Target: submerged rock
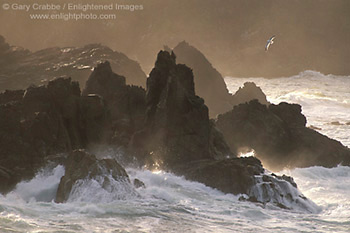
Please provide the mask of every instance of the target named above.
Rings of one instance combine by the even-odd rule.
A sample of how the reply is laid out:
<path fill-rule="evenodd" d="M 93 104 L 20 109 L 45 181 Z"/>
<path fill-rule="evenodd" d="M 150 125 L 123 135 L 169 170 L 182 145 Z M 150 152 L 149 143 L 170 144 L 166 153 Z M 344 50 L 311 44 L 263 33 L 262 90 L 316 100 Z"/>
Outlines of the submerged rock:
<path fill-rule="evenodd" d="M 293 178 L 284 175 L 282 176 L 277 176 L 273 174 L 262 174 L 260 175 L 256 175 L 254 180 L 255 184 L 249 189 L 248 194 L 248 200 L 251 201 L 266 204 L 270 203 L 284 209 L 289 209 L 307 211 L 311 213 L 317 213 L 321 211 L 321 208 L 314 203 L 308 199 L 298 190 Z"/>
<path fill-rule="evenodd" d="M 59 203 L 65 202 L 68 200 L 74 186 L 80 181 L 86 180 L 95 179 L 99 180 L 102 184 L 102 188 L 103 188 L 110 192 L 118 192 L 118 190 L 111 189 L 111 178 L 118 181 L 130 184 L 130 181 L 128 175 L 123 167 L 117 163 L 114 159 L 107 159 L 97 160 L 95 156 L 87 153 L 82 150 L 76 150 L 70 153 L 65 163 L 65 173 L 60 182 L 57 192 L 55 201 Z"/>
<path fill-rule="evenodd" d="M 222 131 L 226 140 L 232 151 L 245 147 L 254 149 L 257 157 L 271 170 L 281 170 L 287 168 L 317 166 L 333 167 L 339 164 L 350 165 L 350 150 L 339 142 L 329 138 L 319 133 L 312 129 L 306 127 L 306 118 L 301 112 L 301 106 L 296 104 L 281 103 L 277 105 L 264 106 L 257 101 L 251 101 L 251 102 L 237 106 L 230 112 L 220 115 L 216 122 L 217 127 Z"/>
<path fill-rule="evenodd" d="M 144 185 L 144 181 L 143 183 L 142 181 L 138 179 L 134 179 L 133 184 L 135 188 L 146 188 L 145 183 Z"/>

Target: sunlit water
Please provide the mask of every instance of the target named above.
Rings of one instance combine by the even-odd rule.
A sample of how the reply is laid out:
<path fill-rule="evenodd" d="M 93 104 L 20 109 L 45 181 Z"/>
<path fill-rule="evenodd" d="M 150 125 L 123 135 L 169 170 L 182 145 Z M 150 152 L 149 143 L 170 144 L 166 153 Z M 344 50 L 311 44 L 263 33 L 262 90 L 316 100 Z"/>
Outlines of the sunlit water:
<path fill-rule="evenodd" d="M 131 179 L 137 178 L 145 182 L 146 188 L 134 189 L 126 184 L 115 184 L 118 193 L 107 193 L 101 189 L 98 181 L 91 180 L 81 184 L 66 204 L 57 204 L 52 201 L 60 179 L 64 172 L 64 167 L 58 166 L 53 169 L 47 169 L 40 173 L 32 181 L 19 183 L 15 190 L 6 196 L 0 196 L 0 232 L 350 232 L 350 168 L 341 166 L 331 169 L 315 167 L 282 171 L 283 173 L 293 176 L 303 194 L 315 202 L 319 207 L 319 211 L 312 213 L 305 211 L 293 211 L 280 209 L 271 205 L 263 206 L 239 201 L 237 196 L 225 194 L 195 182 L 191 182 L 168 173 L 127 169 Z M 308 118 L 308 124 L 321 128 L 320 132 L 339 140 L 344 144 L 349 145 L 350 126 L 346 125 L 350 118 L 349 105 L 349 77 L 325 76 L 315 72 L 305 72 L 298 76 L 278 79 L 261 79 L 225 78 L 229 88 L 232 93 L 246 81 L 255 81 L 267 95 L 269 101 L 276 103 L 283 101 L 300 103 L 303 107 L 303 112 Z M 336 121 L 341 124 L 329 124 Z"/>

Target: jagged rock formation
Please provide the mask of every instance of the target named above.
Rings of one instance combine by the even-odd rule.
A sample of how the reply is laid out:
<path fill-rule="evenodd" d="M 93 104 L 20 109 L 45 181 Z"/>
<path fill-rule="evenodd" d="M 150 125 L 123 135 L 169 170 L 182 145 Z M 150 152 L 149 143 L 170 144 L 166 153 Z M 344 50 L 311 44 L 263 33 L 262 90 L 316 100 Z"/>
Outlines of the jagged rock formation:
<path fill-rule="evenodd" d="M 173 50 L 177 58 L 178 63 L 184 64 L 193 69 L 195 84 L 195 92 L 204 99 L 209 109 L 209 114 L 211 118 L 217 117 L 216 115 L 224 113 L 232 109 L 232 105 L 237 105 L 257 98 L 262 104 L 268 104 L 266 97 L 262 90 L 253 83 L 249 82 L 245 83 L 243 88 L 241 88 L 232 96 L 228 91 L 222 75 L 218 72 L 201 52 L 194 47 L 183 41 L 176 46 Z M 169 51 L 170 47 L 165 46 Z"/>
<path fill-rule="evenodd" d="M 181 168 L 182 171 L 187 179 L 194 180 L 203 183 L 208 186 L 218 189 L 226 193 L 241 194 L 248 193 L 251 188 L 255 183 L 255 176 L 262 174 L 264 170 L 259 160 L 253 157 L 246 158 L 236 158 L 217 160 L 200 160 L 185 164 Z"/>
<path fill-rule="evenodd" d="M 150 168 L 164 169 L 184 176 L 188 179 L 200 182 L 227 193 L 240 194 L 245 194 L 249 200 L 265 203 L 271 202 L 284 208 L 292 208 L 293 203 L 300 203 L 301 195 L 294 195 L 297 191 L 283 188 L 286 186 L 291 187 L 295 184 L 290 177 L 270 177 L 268 181 L 260 179 L 265 171 L 258 159 L 253 157 L 247 158 L 237 158 L 229 151 L 222 135 L 215 127 L 214 123 L 209 120 L 208 110 L 201 98 L 195 95 L 192 70 L 184 65 L 176 65 L 175 55 L 163 50 L 158 55 L 154 68 L 148 78 L 146 100 L 147 106 L 145 128 L 134 135 L 131 146 L 136 155 L 143 155 L 142 160 Z M 271 193 L 270 200 L 260 194 L 265 190 L 259 186 L 264 186 L 266 191 L 266 185 L 271 188 L 267 190 Z M 308 200 L 305 200 L 302 208 L 306 208 Z"/>
<path fill-rule="evenodd" d="M 215 123 L 222 132 L 232 151 L 245 147 L 254 149 L 257 157 L 271 170 L 280 170 L 286 167 L 290 168 L 316 166 L 334 167 L 341 163 L 345 165 L 350 165 L 350 150 L 339 142 L 329 138 L 309 128 L 305 127 L 306 123 L 306 118 L 301 112 L 301 106 L 296 104 L 281 103 L 278 105 L 265 106 L 256 101 L 251 102 L 237 106 L 230 112 L 220 115 Z"/>
<path fill-rule="evenodd" d="M 252 100 L 257 99 L 260 103 L 265 105 L 269 105 L 269 103 L 266 98 L 266 96 L 263 92 L 260 87 L 256 86 L 257 85 L 253 82 L 245 82 L 242 88 L 240 87 L 232 97 L 233 97 L 231 102 L 233 106 L 240 105 L 238 104 L 250 102 Z"/>
<path fill-rule="evenodd" d="M 113 72 L 109 62 L 105 62 L 98 65 L 91 74 L 86 83 L 86 86 L 83 92 L 84 97 L 90 94 L 96 94 L 104 98 L 108 112 L 108 121 L 110 125 L 107 130 L 110 130 L 110 142 L 115 144 L 127 146 L 133 133 L 136 131 L 140 130 L 144 123 L 145 113 L 146 108 L 145 95 L 146 94 L 144 89 L 140 87 L 126 85 L 126 78 L 114 73 Z"/>
<path fill-rule="evenodd" d="M 196 93 L 204 99 L 206 104 L 209 109 L 210 117 L 214 117 L 218 114 L 226 112 L 232 108 L 231 100 L 231 96 L 227 90 L 226 85 L 222 76 L 212 65 L 202 53 L 194 47 L 183 41 L 176 46 L 173 50 L 177 58 L 177 63 L 184 64 L 193 69 L 194 76 L 195 80 L 195 89 Z"/>
<path fill-rule="evenodd" d="M 207 106 L 204 103 L 203 99 L 195 95 L 193 75 L 191 69 L 184 65 L 176 64 L 175 55 L 167 52 L 161 51 L 158 56 L 155 67 L 151 72 L 147 81 L 147 90 L 146 101 L 147 107 L 145 125 L 144 129 L 133 136 L 132 147 L 137 149 L 142 149 L 135 154 L 143 154 L 150 164 L 163 163 L 163 167 L 171 167 L 186 162 L 202 159 L 213 159 L 218 155 L 211 152 L 221 150 L 221 154 L 227 156 L 231 154 L 227 146 L 224 145 L 224 140 L 217 144 L 216 139 L 219 134 L 209 119 Z M 215 149 L 217 145 L 221 146 Z"/>
<path fill-rule="evenodd" d="M 6 90 L 21 89 L 33 84 L 37 85 L 41 84 L 45 84 L 54 77 L 66 76 L 78 81 L 82 87 L 85 85 L 86 80 L 90 73 L 92 68 L 103 61 L 109 60 L 112 68 L 117 73 L 126 77 L 126 83 L 141 86 L 145 86 L 146 76 L 138 63 L 130 59 L 122 53 L 116 52 L 105 46 L 98 44 L 91 44 L 83 47 L 51 48 L 44 49 L 36 52 L 32 52 L 7 44 L 2 36 L 0 36 L 0 91 Z"/>
<path fill-rule="evenodd" d="M 89 154 L 82 150 L 76 150 L 70 153 L 65 163 L 65 173 L 60 182 L 57 192 L 55 201 L 59 203 L 65 202 L 68 200 L 74 186 L 77 182 L 86 180 L 87 179 L 97 179 L 102 183 L 102 187 L 108 191 L 113 192 L 118 192 L 118 190 L 113 190 L 110 179 L 114 179 L 115 181 L 124 182 L 130 184 L 129 177 L 124 168 L 120 165 L 113 159 L 109 159 L 97 160 L 94 155 Z"/>
<path fill-rule="evenodd" d="M 0 192 L 8 192 L 18 182 L 23 179 L 30 179 L 45 161 L 45 157 L 49 155 L 53 155 L 64 152 L 68 152 L 73 149 L 85 147 L 87 144 L 99 141 L 103 133 L 101 128 L 104 124 L 105 116 L 105 107 L 100 97 L 96 96 L 86 96 L 82 97 L 80 94 L 79 84 L 70 79 L 58 78 L 49 82 L 47 86 L 31 86 L 25 90 L 13 91 L 7 91 L 0 94 L 0 162 L 1 166 L 0 179 L 2 181 L 0 185 Z"/>

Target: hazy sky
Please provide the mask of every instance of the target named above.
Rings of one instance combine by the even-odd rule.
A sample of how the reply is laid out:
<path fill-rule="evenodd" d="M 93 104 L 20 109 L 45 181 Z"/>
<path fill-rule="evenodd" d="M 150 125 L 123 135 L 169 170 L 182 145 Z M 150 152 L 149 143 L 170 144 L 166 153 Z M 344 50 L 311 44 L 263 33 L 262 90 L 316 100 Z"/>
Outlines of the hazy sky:
<path fill-rule="evenodd" d="M 248 76 L 274 76 L 294 74 L 306 69 L 314 69 L 325 73 L 350 74 L 350 68 L 348 64 L 350 60 L 350 0 L 344 0 L 158 0 L 94 0 L 84 1 L 64 0 L 48 1 L 39 0 L 33 1 L 1 0 L 0 17 L 0 34 L 4 36 L 7 42 L 11 44 L 34 50 L 57 46 L 80 46 L 90 43 L 101 43 L 109 46 L 115 50 L 123 52 L 131 58 L 139 61 L 147 73 L 152 66 L 157 52 L 166 44 L 173 48 L 179 42 L 185 40 L 202 51 L 223 75 Z M 107 19 L 64 20 L 63 16 L 68 14 L 94 14 L 113 18 Z M 68 6 L 79 8 L 81 4 L 112 5 L 114 9 L 81 11 L 81 9 L 69 10 Z M 275 43 L 267 53 L 263 50 L 267 39 L 273 34 L 277 35 Z M 56 15 L 56 19 L 31 19 L 34 14 Z M 61 10 L 51 11 L 42 9 L 46 4 L 60 5 Z M 137 5 L 139 9 L 134 11 L 126 10 L 126 5 Z M 19 9 L 24 5 L 30 5 L 29 11 Z M 116 3 L 125 10 L 116 10 Z"/>

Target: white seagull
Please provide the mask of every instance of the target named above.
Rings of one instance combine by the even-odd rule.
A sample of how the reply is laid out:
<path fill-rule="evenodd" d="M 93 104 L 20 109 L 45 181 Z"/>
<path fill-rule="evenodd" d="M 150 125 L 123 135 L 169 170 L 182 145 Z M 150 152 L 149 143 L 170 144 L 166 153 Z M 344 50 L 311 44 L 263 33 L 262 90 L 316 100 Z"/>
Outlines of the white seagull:
<path fill-rule="evenodd" d="M 271 44 L 272 45 L 274 43 L 275 35 L 273 36 L 268 40 L 267 39 L 267 43 L 265 47 L 265 51 L 269 51 L 268 50 Z"/>

